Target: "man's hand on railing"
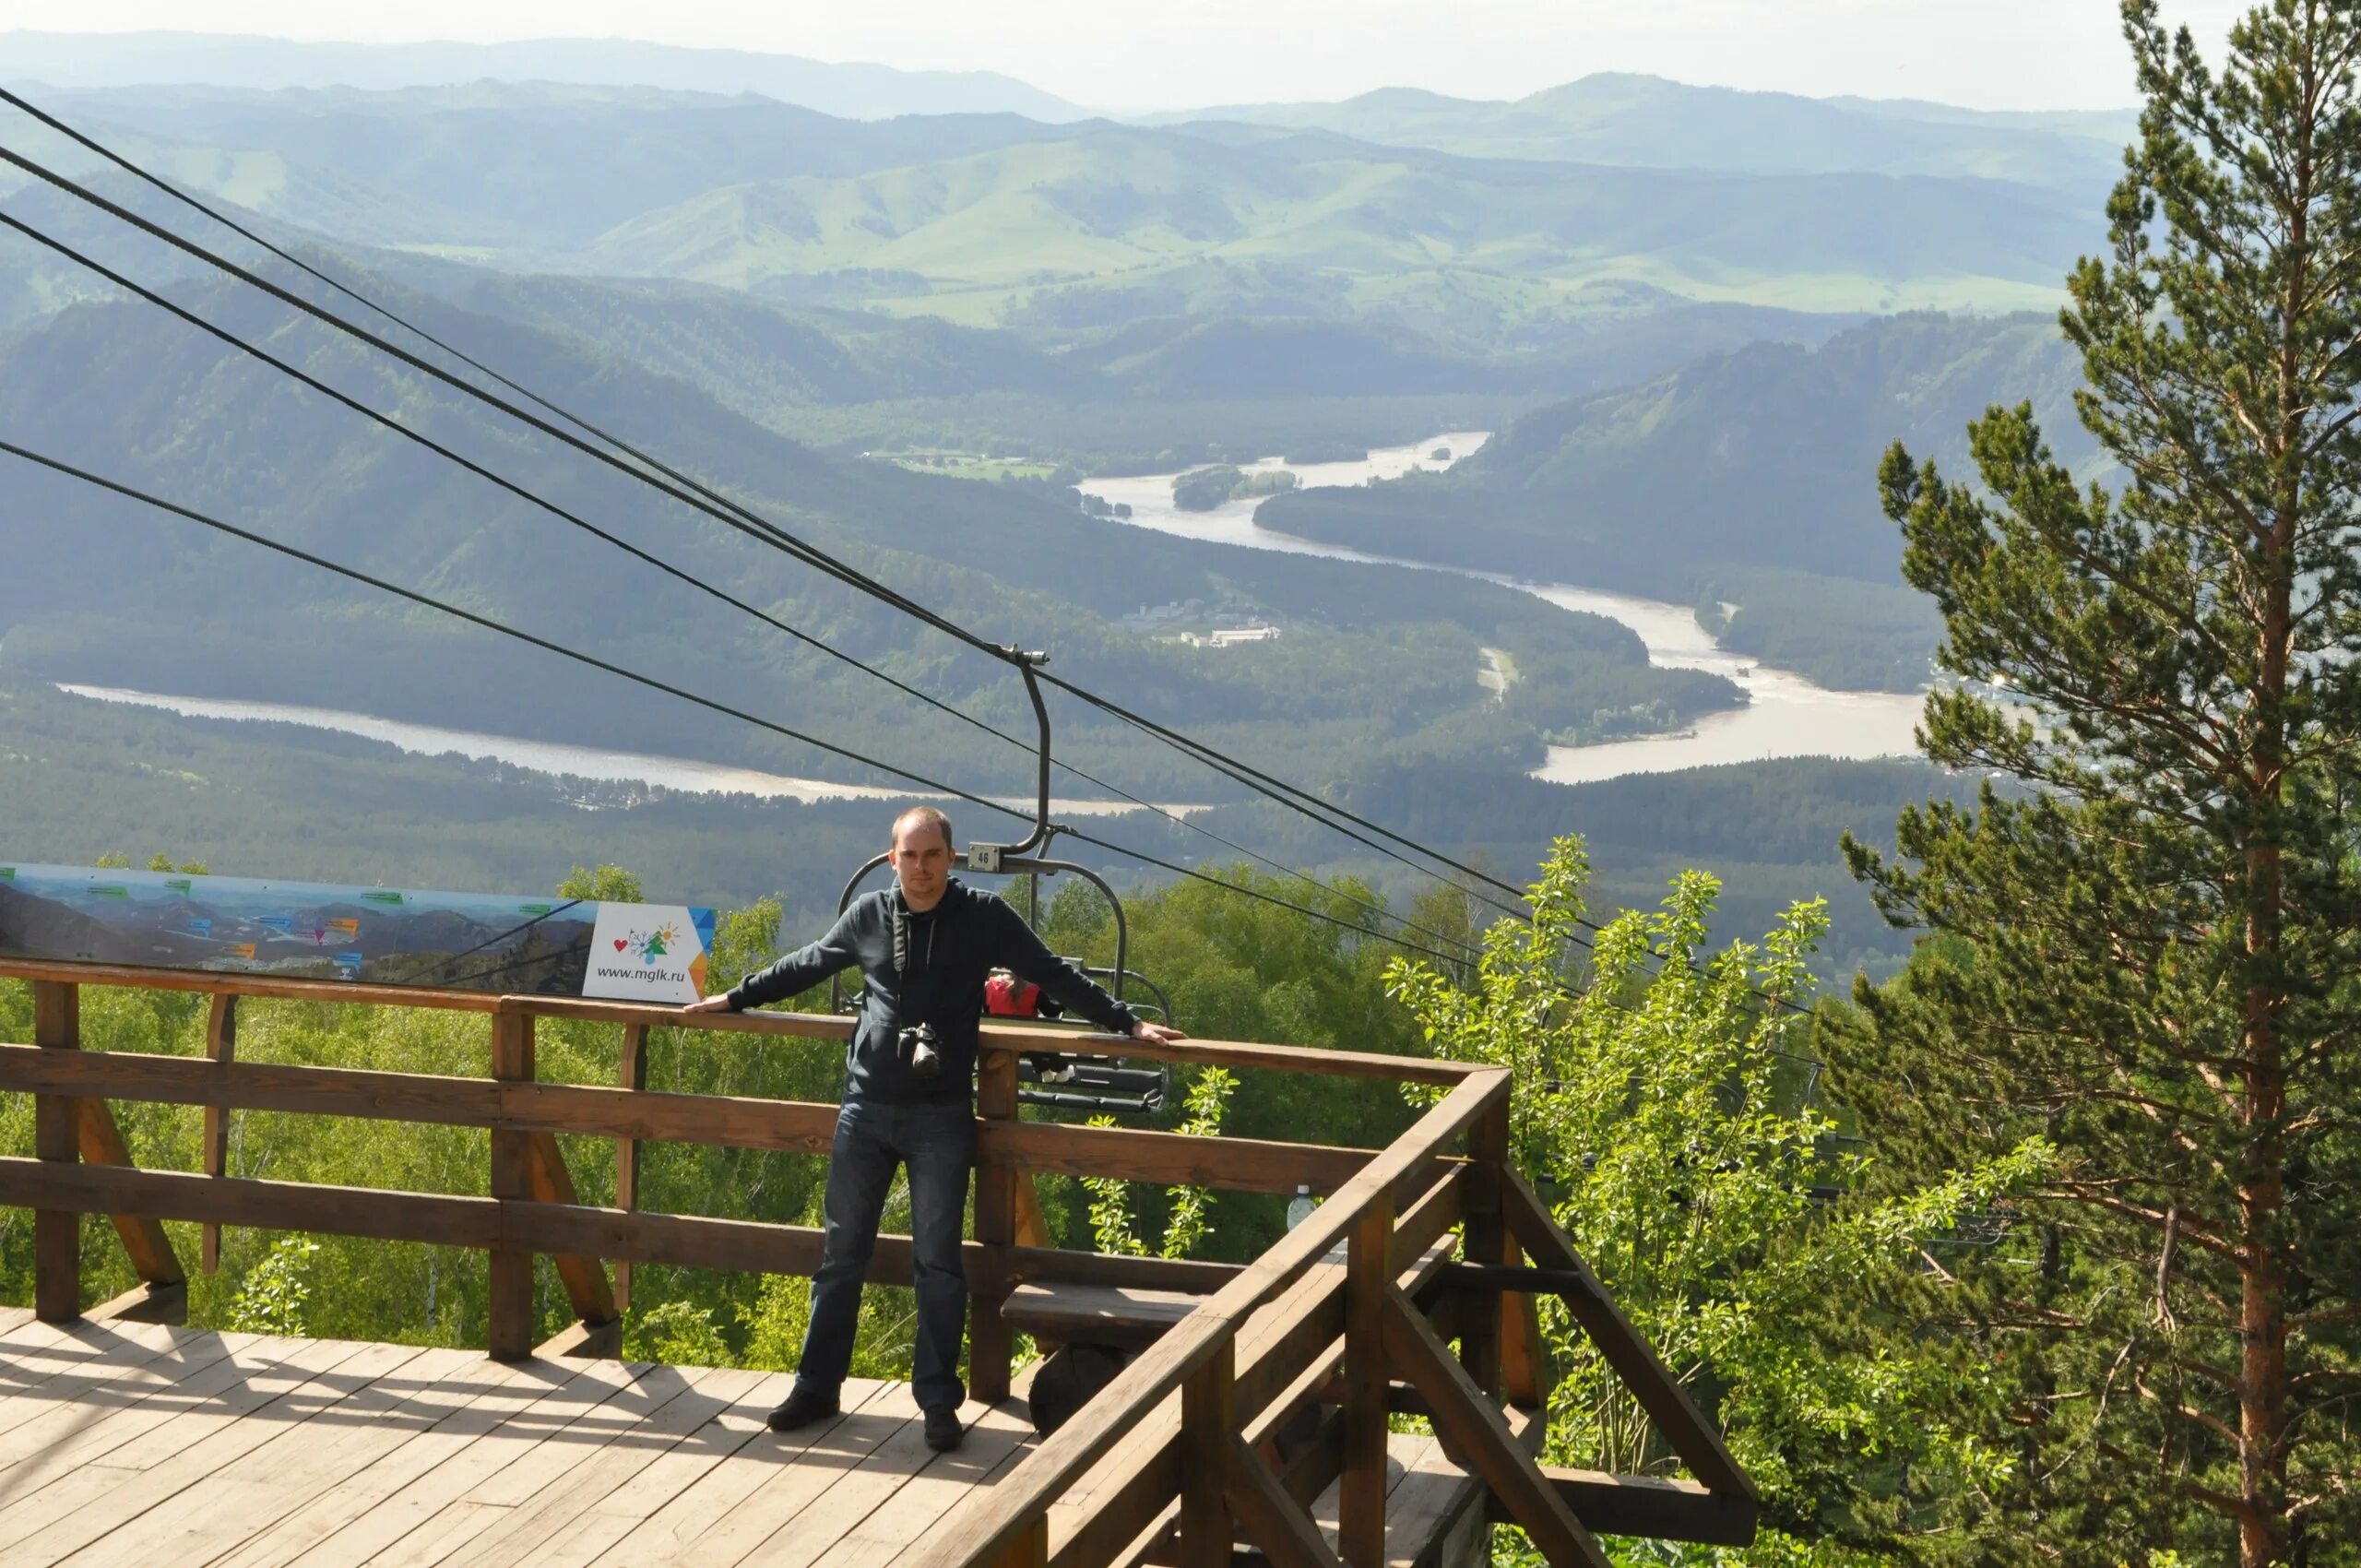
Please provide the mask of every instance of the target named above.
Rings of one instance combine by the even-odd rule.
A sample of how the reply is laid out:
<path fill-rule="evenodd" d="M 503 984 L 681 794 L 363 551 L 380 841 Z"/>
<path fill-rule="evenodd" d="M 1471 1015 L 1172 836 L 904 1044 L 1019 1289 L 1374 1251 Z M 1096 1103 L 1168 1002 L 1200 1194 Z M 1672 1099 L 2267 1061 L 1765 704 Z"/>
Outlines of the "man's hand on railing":
<path fill-rule="evenodd" d="M 725 1012 L 731 1010 L 728 993 L 719 993 L 682 1006 L 680 1010 L 683 1015 Z"/>
<path fill-rule="evenodd" d="M 1145 1020 L 1135 1022 L 1131 1038 L 1153 1044 L 1165 1044 L 1187 1039 L 1186 1035 L 1180 1029 Z"/>

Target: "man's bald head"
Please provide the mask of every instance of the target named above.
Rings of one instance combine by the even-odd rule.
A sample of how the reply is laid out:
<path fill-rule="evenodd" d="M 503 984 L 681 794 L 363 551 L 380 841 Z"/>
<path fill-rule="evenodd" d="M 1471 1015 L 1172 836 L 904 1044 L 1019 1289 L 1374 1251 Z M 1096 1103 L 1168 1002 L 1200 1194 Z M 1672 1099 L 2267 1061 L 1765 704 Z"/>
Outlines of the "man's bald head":
<path fill-rule="evenodd" d="M 943 848 L 946 853 L 955 853 L 953 825 L 946 814 L 933 806 L 921 804 L 910 807 L 896 817 L 893 825 L 890 847 L 898 852 L 909 834 L 931 829 L 939 832 Z"/>

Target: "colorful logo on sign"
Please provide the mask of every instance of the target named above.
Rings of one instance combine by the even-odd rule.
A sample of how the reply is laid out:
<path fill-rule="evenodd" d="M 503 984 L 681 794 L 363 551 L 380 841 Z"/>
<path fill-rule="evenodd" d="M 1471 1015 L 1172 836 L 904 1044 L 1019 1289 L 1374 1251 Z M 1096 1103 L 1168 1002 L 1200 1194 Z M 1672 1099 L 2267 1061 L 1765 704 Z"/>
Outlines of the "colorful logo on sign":
<path fill-rule="evenodd" d="M 633 952 L 643 965 L 651 965 L 668 956 L 679 940 L 678 931 L 670 925 L 660 925 L 648 932 L 633 931 L 624 937 L 614 940 L 613 946 L 617 952 Z"/>
<path fill-rule="evenodd" d="M 336 955 L 335 961 L 340 978 L 350 980 L 359 978 L 364 962 L 364 956 L 359 952 L 346 952 Z"/>

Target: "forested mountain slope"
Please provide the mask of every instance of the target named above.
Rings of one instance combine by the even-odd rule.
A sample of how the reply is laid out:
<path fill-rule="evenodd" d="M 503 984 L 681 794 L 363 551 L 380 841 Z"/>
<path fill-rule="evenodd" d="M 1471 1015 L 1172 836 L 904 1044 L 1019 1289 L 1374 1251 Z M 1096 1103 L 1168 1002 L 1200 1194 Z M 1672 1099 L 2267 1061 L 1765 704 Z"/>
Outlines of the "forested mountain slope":
<path fill-rule="evenodd" d="M 2051 321 L 2031 315 L 1988 320 L 1911 315 L 1854 327 L 1815 349 L 1767 343 L 1709 357 L 1639 386 L 1567 401 L 1525 416 L 1453 471 L 1355 491 L 1312 491 L 1272 498 L 1256 514 L 1263 526 L 1358 547 L 1640 593 L 1704 606 L 1736 603 L 1725 643 L 1838 684 L 1910 687 L 1921 680 L 1935 635 L 1932 612 L 1899 585 L 1900 539 L 1877 507 L 1875 465 L 1890 441 L 1946 457 L 1963 451 L 1966 423 L 1994 400 L 2030 398 L 2061 457 L 2084 462 L 2093 449 L 2070 404 L 2078 364 Z"/>
<path fill-rule="evenodd" d="M 1377 748 L 1420 747 L 1536 757 L 1539 733 L 1646 707 L 1663 723 L 1737 698 L 1718 678 L 1653 670 L 1629 631 L 1489 585 L 1322 561 L 1251 557 L 1093 520 L 1060 488 L 962 482 L 821 456 L 721 409 L 689 386 L 549 334 L 404 298 L 443 334 L 737 493 L 991 637 L 1050 649 L 1064 674 L 1121 692 L 1132 704 L 1318 771 L 1347 770 Z M 236 521 L 842 740 L 892 723 L 895 757 L 955 756 L 976 750 L 967 731 L 553 520 L 140 303 L 79 305 L 0 342 L 0 423 L 19 442 Z M 53 677 L 346 707 L 446 723 L 758 761 L 783 770 L 844 778 L 845 766 L 523 651 L 509 653 L 321 574 L 10 463 L 11 504 L 0 524 L 23 591 L 8 600 L 7 651 Z M 203 312 L 673 563 L 976 712 L 1015 725 L 1022 700 L 999 666 L 549 442 L 489 426 L 449 394 L 250 295 L 209 288 L 191 296 Z M 1124 630 L 1114 621 L 1145 604 L 1190 600 L 1283 624 L 1283 641 L 1212 657 Z M 1513 704 L 1489 704 L 1475 683 L 1480 646 L 1506 646 L 1546 675 Z M 1020 756 L 999 747 L 994 776 L 1024 777 Z"/>

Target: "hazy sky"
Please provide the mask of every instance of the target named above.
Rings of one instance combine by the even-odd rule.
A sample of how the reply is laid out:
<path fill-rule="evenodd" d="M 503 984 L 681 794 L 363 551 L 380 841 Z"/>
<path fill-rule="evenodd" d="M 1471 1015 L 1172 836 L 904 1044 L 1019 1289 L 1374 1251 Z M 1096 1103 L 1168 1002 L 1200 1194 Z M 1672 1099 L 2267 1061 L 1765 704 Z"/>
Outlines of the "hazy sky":
<path fill-rule="evenodd" d="M 162 29 L 371 42 L 599 36 L 737 48 L 907 67 L 999 70 L 1092 107 L 1128 109 L 1347 96 L 1383 85 L 1412 85 L 1466 97 L 1511 98 L 1598 70 L 1643 71 L 1690 82 L 1807 93 L 1928 98 L 1984 108 L 2094 108 L 2124 105 L 2133 97 L 2114 0 L 348 0 L 331 8 L 313 0 L 0 0 L 0 26 L 76 32 Z M 2249 0 L 2163 0 L 2167 20 L 2190 25 L 2212 49 Z"/>

